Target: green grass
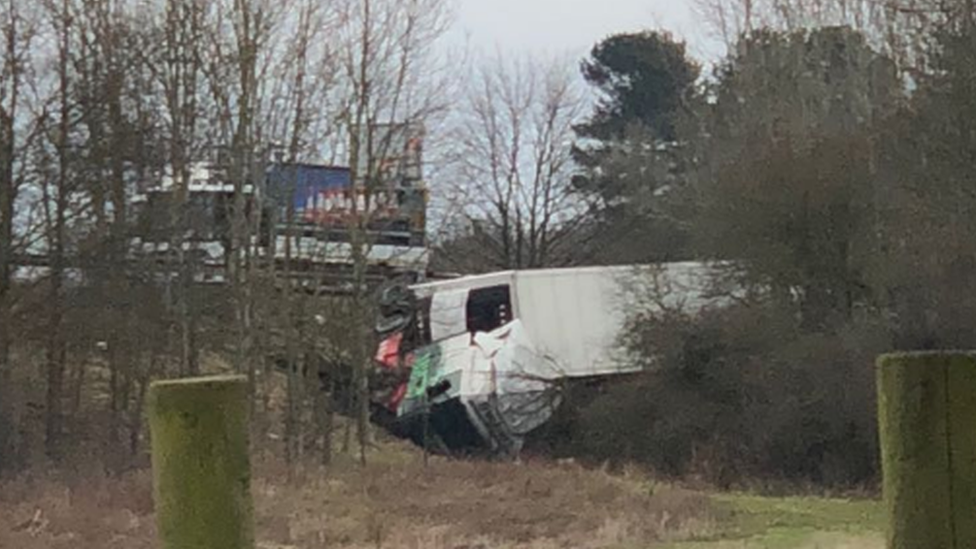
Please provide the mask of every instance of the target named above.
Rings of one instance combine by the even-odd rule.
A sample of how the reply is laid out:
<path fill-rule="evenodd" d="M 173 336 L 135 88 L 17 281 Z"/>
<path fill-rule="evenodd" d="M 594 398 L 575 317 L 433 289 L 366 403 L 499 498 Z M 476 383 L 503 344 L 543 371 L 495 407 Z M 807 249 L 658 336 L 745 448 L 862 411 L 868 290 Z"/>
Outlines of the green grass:
<path fill-rule="evenodd" d="M 696 539 L 669 544 L 667 549 L 727 549 L 737 548 L 754 549 L 849 549 L 860 548 L 873 549 L 882 547 L 883 516 L 880 502 L 868 500 L 852 500 L 805 497 L 774 498 L 740 494 L 712 495 L 719 520 L 713 532 Z"/>

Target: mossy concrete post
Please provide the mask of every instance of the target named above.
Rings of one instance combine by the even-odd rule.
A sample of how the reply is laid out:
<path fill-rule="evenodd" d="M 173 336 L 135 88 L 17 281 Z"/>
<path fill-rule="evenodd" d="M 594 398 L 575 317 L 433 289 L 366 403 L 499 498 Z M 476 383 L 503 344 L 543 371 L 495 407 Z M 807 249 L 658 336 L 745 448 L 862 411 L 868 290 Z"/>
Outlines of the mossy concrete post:
<path fill-rule="evenodd" d="M 251 499 L 248 430 L 247 379 L 242 376 L 221 376 L 156 382 L 150 386 L 149 407 L 156 520 L 163 549 L 252 549 L 254 545 L 253 524 L 253 508 Z"/>
<path fill-rule="evenodd" d="M 976 354 L 965 352 L 924 352 L 886 355 L 879 357 L 877 364 L 878 414 L 881 446 L 883 479 L 883 494 L 887 517 L 887 548 L 893 549 L 976 548 Z"/>

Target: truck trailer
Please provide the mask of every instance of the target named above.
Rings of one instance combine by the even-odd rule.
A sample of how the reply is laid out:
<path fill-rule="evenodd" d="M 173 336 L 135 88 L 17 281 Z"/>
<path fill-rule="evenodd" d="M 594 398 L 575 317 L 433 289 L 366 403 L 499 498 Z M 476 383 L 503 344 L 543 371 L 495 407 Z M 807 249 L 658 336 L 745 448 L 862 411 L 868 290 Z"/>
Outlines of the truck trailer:
<path fill-rule="evenodd" d="M 552 419 L 568 386 L 640 373 L 621 347 L 621 337 L 633 314 L 643 307 L 677 308 L 694 311 L 719 302 L 710 292 L 719 265 L 687 262 L 644 266 L 592 267 L 507 271 L 387 288 L 380 300 L 380 315 L 375 328 L 381 339 L 376 355 L 374 405 L 394 432 L 425 445 L 452 452 L 479 452 L 517 456 L 528 434 Z"/>

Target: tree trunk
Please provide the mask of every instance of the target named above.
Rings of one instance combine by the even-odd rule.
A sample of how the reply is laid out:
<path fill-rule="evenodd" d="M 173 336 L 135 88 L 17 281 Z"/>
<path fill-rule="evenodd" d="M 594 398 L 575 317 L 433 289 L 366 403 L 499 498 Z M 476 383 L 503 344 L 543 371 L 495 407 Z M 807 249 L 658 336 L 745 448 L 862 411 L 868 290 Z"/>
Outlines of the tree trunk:
<path fill-rule="evenodd" d="M 13 415 L 11 406 L 8 399 L 11 378 L 10 371 L 10 348 L 5 328 L 0 325 L 0 478 L 9 467 L 12 457 L 16 453 L 11 443 L 13 439 L 11 435 L 13 428 L 11 419 Z M 0 324 L 4 324 L 4 314 L 2 296 L 0 296 Z"/>
<path fill-rule="evenodd" d="M 300 375 L 296 346 L 292 330 L 290 314 L 287 314 L 286 326 L 287 333 L 286 338 L 287 384 L 286 389 L 287 397 L 285 423 L 285 456 L 287 465 L 294 465 L 298 458 L 300 412 L 299 379 Z"/>
<path fill-rule="evenodd" d="M 4 141 L 0 146 L 0 151 L 3 155 L 0 161 L 0 476 L 6 470 L 15 451 L 11 444 L 13 425 L 11 425 L 12 409 L 9 403 L 9 396 L 11 381 L 11 327 L 14 321 L 10 318 L 12 313 L 9 297 L 11 286 L 12 241 L 13 193 L 11 143 L 11 137 L 8 126 L 4 124 Z"/>
<path fill-rule="evenodd" d="M 317 384 L 313 385 L 317 388 L 315 408 L 317 412 L 318 423 L 322 441 L 321 464 L 327 467 L 331 465 L 332 461 L 332 450 L 334 415 L 332 397 L 333 393 L 333 389 L 330 382 L 330 386 L 322 387 Z"/>
<path fill-rule="evenodd" d="M 50 313 L 48 329 L 46 408 L 45 445 L 48 458 L 58 462 L 61 457 L 61 440 L 63 433 L 63 386 L 67 355 L 64 337 L 64 301 L 63 288 L 65 272 L 66 224 L 69 190 L 68 158 L 70 119 L 71 114 L 69 69 L 70 33 L 71 18 L 67 0 L 64 0 L 58 15 L 61 33 L 58 46 L 59 124 L 57 139 L 57 168 L 56 195 L 53 201 L 54 211 L 52 216 L 48 216 L 48 238 L 51 267 L 49 301 Z"/>
<path fill-rule="evenodd" d="M 79 361 L 75 370 L 74 380 L 71 383 L 70 391 L 72 400 L 69 412 L 73 417 L 77 417 L 81 411 L 82 405 L 82 396 L 87 370 L 87 364 L 83 361 Z"/>
<path fill-rule="evenodd" d="M 284 322 L 287 369 L 285 437 L 286 463 L 291 466 L 298 462 L 300 443 L 300 418 L 301 410 L 300 401 L 301 397 L 300 384 L 301 373 L 298 356 L 298 339 L 296 322 L 297 316 L 295 309 L 296 303 L 291 276 L 293 248 L 293 225 L 295 212 L 293 201 L 289 201 L 285 217 L 284 272 L 283 290 L 285 294 L 283 300 L 284 310 L 281 316 Z M 298 183 L 292 180 L 292 189 Z"/>
<path fill-rule="evenodd" d="M 356 416 L 360 464 L 365 466 L 367 462 L 367 453 L 371 440 L 369 416 L 370 416 L 369 380 L 368 371 L 370 367 L 370 354 L 367 349 L 368 339 L 365 334 L 365 314 L 367 297 L 366 282 L 367 257 L 365 251 L 365 236 L 361 219 L 356 219 L 351 238 L 354 275 L 354 298 L 352 310 L 352 324 L 354 347 L 352 359 L 355 376 Z"/>
<path fill-rule="evenodd" d="M 15 453 L 10 443 L 13 426 L 8 423 L 12 416 L 8 398 L 11 376 L 10 368 L 11 350 L 11 327 L 13 323 L 10 298 L 12 270 L 13 210 L 14 193 L 13 168 L 13 135 L 12 120 L 4 113 L 0 129 L 3 133 L 0 145 L 0 475 L 6 468 L 10 458 Z"/>
<path fill-rule="evenodd" d="M 78 360 L 74 370 L 74 376 L 69 375 L 68 385 L 67 389 L 69 393 L 70 402 L 68 412 L 68 417 L 72 418 L 71 425 L 72 438 L 70 442 L 74 445 L 82 443 L 83 432 L 81 419 L 82 397 L 83 387 L 86 377 L 87 363 L 83 360 Z"/>
<path fill-rule="evenodd" d="M 344 454 L 349 454 L 351 450 L 352 428 L 353 422 L 350 420 L 346 420 L 343 431 L 342 452 Z M 350 387 L 350 390 L 346 391 L 346 413 L 352 413 L 356 399 L 354 392 L 353 387 Z M 354 370 L 353 377 L 355 379 L 356 374 Z"/>
<path fill-rule="evenodd" d="M 121 409 L 120 400 L 121 396 L 120 385 L 120 379 L 116 346 L 110 343 L 111 347 L 108 350 L 109 384 L 109 410 L 110 414 L 109 423 L 109 440 L 112 445 L 117 445 L 120 440 Z"/>
<path fill-rule="evenodd" d="M 138 391 L 136 397 L 135 407 L 133 412 L 130 416 L 129 437 L 129 453 L 130 457 L 137 457 L 139 449 L 139 442 L 141 437 L 143 422 L 143 415 L 149 383 L 149 377 L 138 379 Z"/>
<path fill-rule="evenodd" d="M 55 240 L 51 253 L 52 268 L 50 284 L 49 301 L 50 311 L 48 327 L 47 358 L 45 436 L 45 447 L 48 458 L 56 462 L 62 458 L 61 447 L 63 431 L 63 389 L 67 355 L 63 332 L 64 313 L 63 308 L 64 252 L 63 248 L 64 228 L 64 213 L 65 205 L 62 196 L 65 192 L 62 187 L 57 198 L 54 233 Z"/>
<path fill-rule="evenodd" d="M 63 382 L 66 358 L 66 350 L 56 328 L 49 340 L 47 361 L 45 435 L 45 447 L 48 458 L 56 463 L 62 458 L 63 415 Z"/>
<path fill-rule="evenodd" d="M 195 376 L 199 374 L 199 366 L 193 333 L 194 327 L 194 313 L 191 309 L 191 289 L 193 268 L 182 249 L 184 239 L 178 238 L 180 250 L 177 254 L 178 259 L 177 263 L 179 287 L 178 293 L 179 297 L 178 307 L 180 342 L 180 360 L 181 374 L 185 376 Z M 182 226 L 177 230 L 182 233 Z"/>

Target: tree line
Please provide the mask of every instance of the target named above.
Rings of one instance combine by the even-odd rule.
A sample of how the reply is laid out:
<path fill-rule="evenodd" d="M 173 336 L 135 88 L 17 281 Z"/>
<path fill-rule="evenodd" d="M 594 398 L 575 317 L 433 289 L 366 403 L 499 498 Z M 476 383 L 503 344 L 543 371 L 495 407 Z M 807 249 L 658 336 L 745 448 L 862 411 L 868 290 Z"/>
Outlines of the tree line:
<path fill-rule="evenodd" d="M 257 253 L 267 221 L 260 190 L 269 161 L 345 163 L 362 187 L 379 177 L 375 160 L 382 155 L 373 129 L 383 122 L 425 123 L 443 111 L 442 60 L 433 49 L 451 17 L 450 5 L 440 0 L 340 0 L 336 2 L 243 0 L 5 0 L 0 7 L 0 166 L 0 470 L 14 470 L 45 461 L 57 464 L 76 454 L 93 455 L 119 468 L 141 452 L 145 390 L 152 379 L 227 370 L 248 375 L 255 412 L 285 408 L 286 457 L 297 459 L 306 449 L 320 447 L 324 461 L 330 459 L 331 413 L 309 418 L 308 399 L 331 411 L 327 392 L 307 390 L 321 361 L 346 363 L 356 385 L 364 387 L 369 356 L 366 256 L 373 243 L 365 236 L 370 214 L 354 205 L 348 228 L 352 258 L 351 297 L 340 301 L 318 291 L 297 296 L 286 270 L 297 255 L 293 239 L 271 234 L 269 242 L 283 241 L 284 268 Z M 226 207 L 225 285 L 197 285 L 206 267 L 192 241 L 203 229 L 189 197 L 197 162 L 217 160 L 221 182 L 233 187 Z M 155 223 L 158 238 L 149 243 L 139 214 L 147 188 L 167 183 L 172 192 L 163 220 Z M 282 408 L 267 357 L 274 352 L 290 361 Z M 358 410 L 358 436 L 363 457 L 368 443 L 367 403 L 363 397 L 344 406 Z M 270 227 L 293 227 L 294 212 L 277 213 Z M 277 415 L 254 414 L 263 438 Z"/>
<path fill-rule="evenodd" d="M 680 309 L 660 310 L 653 291 L 637 298 L 623 345 L 647 373 L 582 407 L 568 406 L 572 428 L 549 450 L 599 459 L 637 461 L 672 475 L 702 474 L 725 484 L 752 477 L 848 484 L 869 483 L 877 473 L 871 361 L 881 350 L 971 346 L 974 224 L 970 219 L 976 134 L 975 8 L 969 0 L 880 3 L 869 0 L 698 0 L 698 11 L 728 50 L 719 60 L 695 60 L 684 43 L 663 31 L 626 32 L 602 39 L 575 70 L 562 60 L 481 56 L 448 62 L 438 49 L 452 16 L 445 0 L 356 0 L 273 2 L 269 0 L 4 0 L 0 13 L 0 469 L 17 470 L 42 458 L 57 463 L 84 450 L 121 467 L 141 452 L 144 395 L 149 380 L 223 369 L 249 375 L 258 435 L 283 432 L 282 452 L 293 463 L 311 451 L 330 461 L 335 410 L 355 418 L 338 438 L 364 461 L 372 439 L 368 425 L 372 298 L 367 286 L 368 212 L 356 212 L 350 223 L 351 293 L 341 298 L 315 291 L 293 292 L 288 266 L 298 262 L 298 242 L 280 238 L 285 267 L 264 261 L 256 245 L 268 210 L 250 205 L 247 189 L 258 186 L 272 150 L 287 162 L 345 163 L 366 187 L 375 177 L 372 125 L 390 120 L 426 124 L 433 269 L 466 273 L 551 266 L 722 260 L 727 267 L 714 292 L 731 292 L 735 305 L 694 315 Z M 194 163 L 218 150 L 232 192 L 226 285 L 195 285 L 204 267 L 187 243 L 196 223 L 188 195 Z M 138 190 L 167 176 L 175 189 L 158 255 L 131 255 L 132 242 L 140 235 Z M 42 250 L 49 263 L 26 278 L 17 258 Z M 295 212 L 290 207 L 272 226 L 293 228 Z M 355 388 L 351 401 L 333 402 L 339 386 Z M 317 376 L 323 363 L 348 365 L 324 377 Z M 272 373 L 271 353 L 286 365 L 284 377 Z"/>
<path fill-rule="evenodd" d="M 873 362 L 879 352 L 970 347 L 976 345 L 973 226 L 976 140 L 976 32 L 972 2 L 884 4 L 869 2 L 713 2 L 700 3 L 722 25 L 735 25 L 727 55 L 704 77 L 681 43 L 661 33 L 623 34 L 600 43 L 583 66 L 584 76 L 603 92 L 603 100 L 577 133 L 591 139 L 578 143 L 577 188 L 594 197 L 612 263 L 620 259 L 722 261 L 723 271 L 713 290 L 734 300 L 733 305 L 696 314 L 678 309 L 661 310 L 656 290 L 642 293 L 623 343 L 647 374 L 639 382 L 619 385 L 578 412 L 574 441 L 564 449 L 600 460 L 641 462 L 670 475 L 698 475 L 727 486 L 758 479 L 854 487 L 873 484 L 878 475 Z"/>

